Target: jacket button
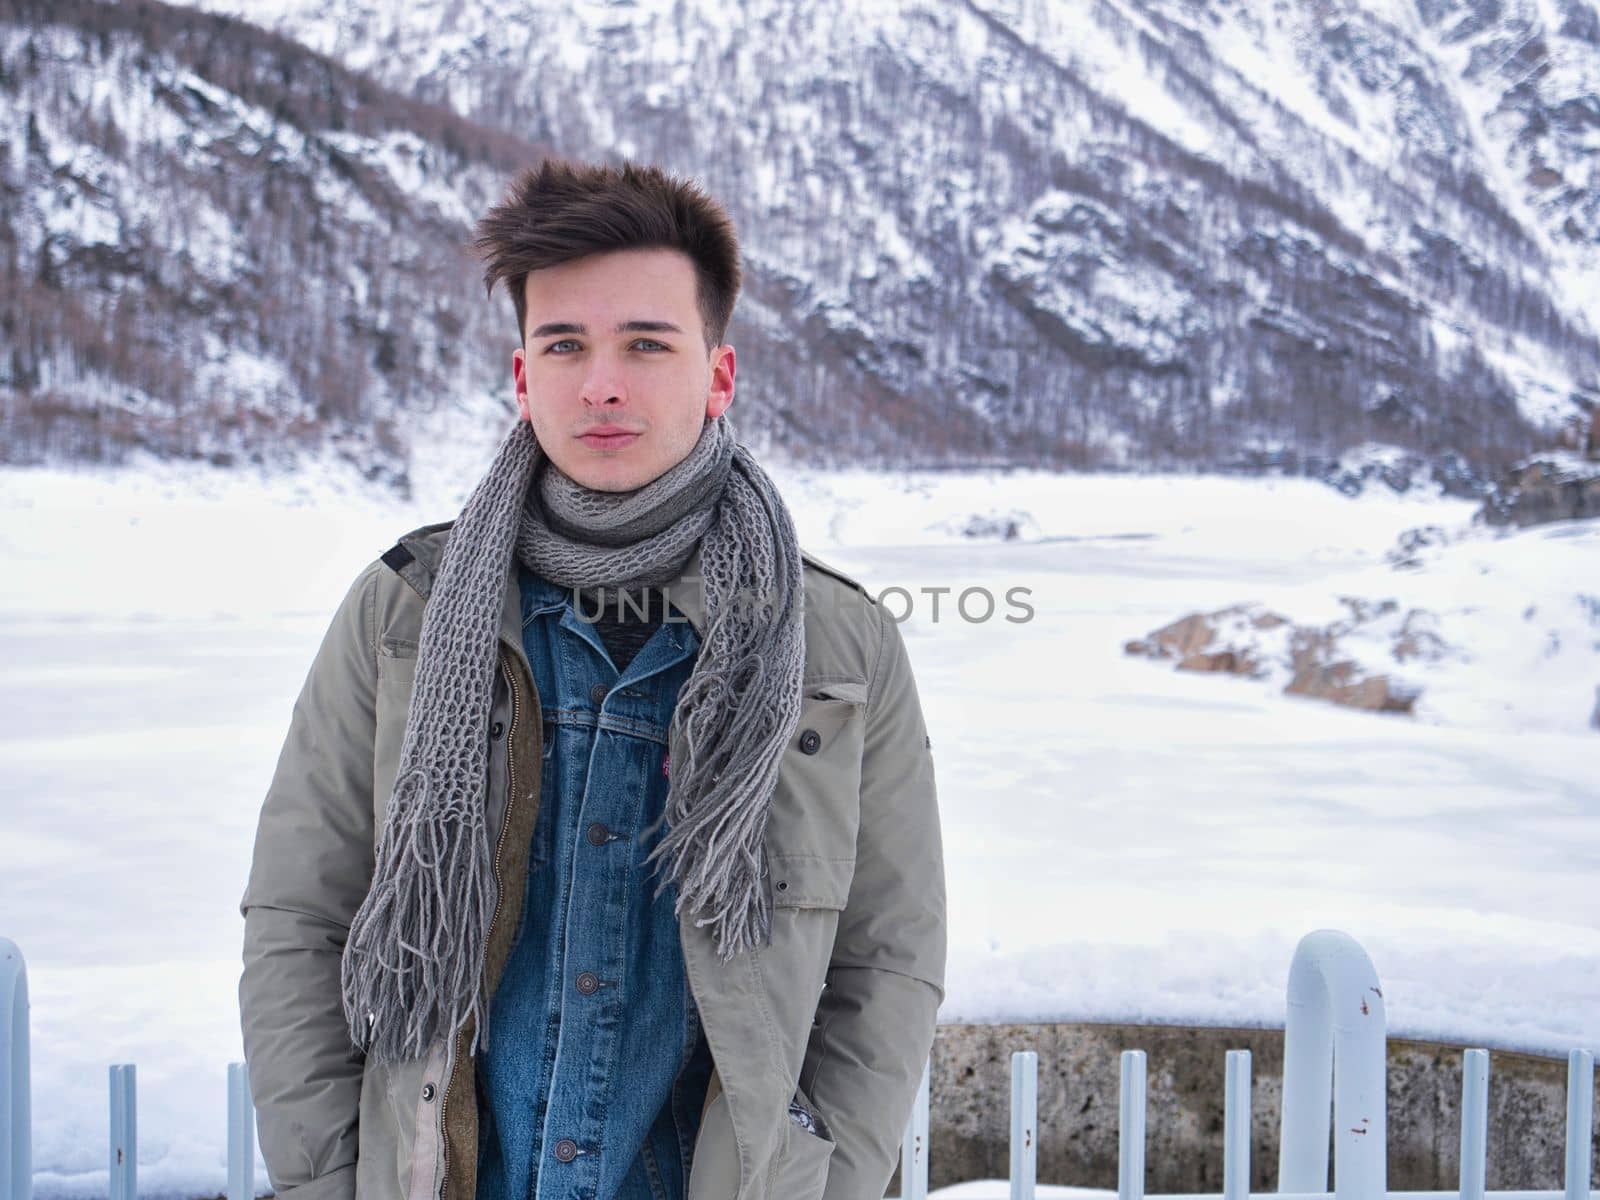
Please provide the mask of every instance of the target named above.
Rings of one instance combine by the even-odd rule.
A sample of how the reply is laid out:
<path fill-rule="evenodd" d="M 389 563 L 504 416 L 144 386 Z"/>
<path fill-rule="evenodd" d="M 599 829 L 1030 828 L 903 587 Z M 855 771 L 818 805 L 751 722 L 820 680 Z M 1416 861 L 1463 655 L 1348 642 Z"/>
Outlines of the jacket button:
<path fill-rule="evenodd" d="M 602 706 L 609 692 L 609 688 L 605 685 L 601 683 L 597 683 L 592 686 L 590 694 L 592 702 L 598 706 Z"/>
<path fill-rule="evenodd" d="M 564 1138 L 555 1143 L 554 1154 L 557 1160 L 564 1163 L 570 1162 L 577 1156 L 578 1148 L 573 1139 Z"/>
<path fill-rule="evenodd" d="M 779 892 L 787 891 L 789 885 L 786 880 L 781 880 L 776 883 L 776 890 L 781 891 Z"/>
<path fill-rule="evenodd" d="M 504 731 L 504 727 L 501 722 L 495 721 L 491 728 L 491 738 L 498 740 L 502 735 Z"/>
<path fill-rule="evenodd" d="M 611 837 L 610 831 L 603 823 L 595 822 L 588 826 L 587 833 L 587 840 L 593 845 L 597 846 L 605 844 Z"/>
<path fill-rule="evenodd" d="M 600 987 L 600 982 L 597 976 L 591 972 L 583 972 L 578 975 L 575 981 L 577 989 L 583 995 L 591 995 Z"/>
<path fill-rule="evenodd" d="M 820 747 L 821 741 L 820 735 L 814 729 L 807 729 L 802 734 L 799 740 L 799 749 L 806 754 L 815 754 Z"/>
<path fill-rule="evenodd" d="M 421 1095 L 424 1102 L 429 1102 L 434 1098 L 435 1092 L 435 1087 L 433 1083 L 429 1082 L 424 1084 Z"/>

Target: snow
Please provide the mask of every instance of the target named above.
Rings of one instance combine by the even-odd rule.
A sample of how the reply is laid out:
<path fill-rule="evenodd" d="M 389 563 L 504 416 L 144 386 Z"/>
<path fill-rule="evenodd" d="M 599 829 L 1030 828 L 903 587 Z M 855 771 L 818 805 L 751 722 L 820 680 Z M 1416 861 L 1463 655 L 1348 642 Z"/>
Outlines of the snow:
<path fill-rule="evenodd" d="M 1491 337 L 1482 337 L 1476 346 L 1483 359 L 1498 371 L 1510 384 L 1519 412 L 1536 427 L 1550 429 L 1559 427 L 1564 420 L 1573 420 L 1578 411 L 1572 400 L 1581 390 L 1571 372 L 1563 369 L 1561 363 L 1547 352 L 1541 353 L 1531 339 L 1508 332 L 1500 345 Z"/>
<path fill-rule="evenodd" d="M 1024 215 L 1001 221 L 988 261 L 990 273 L 1022 291 L 1036 308 L 1055 317 L 1088 345 L 1132 348 L 1153 363 L 1172 363 L 1186 354 L 1188 326 L 1198 319 L 1192 294 L 1163 267 L 1123 252 L 1129 240 L 1126 220 L 1113 210 L 1087 197 L 1052 189 L 1038 198 Z"/>
<path fill-rule="evenodd" d="M 1378 491 L 1353 499 L 1312 481 L 1128 475 L 814 473 L 773 466 L 807 547 L 878 592 L 896 586 L 937 765 L 949 893 L 950 963 L 942 1021 L 1111 1021 L 1279 1026 L 1293 945 L 1314 928 L 1342 928 L 1366 946 L 1384 983 L 1391 1033 L 1550 1053 L 1600 1044 L 1600 924 L 1591 886 L 1600 857 L 1600 734 L 1585 725 L 1600 681 L 1600 521 L 1500 533 L 1470 525 L 1470 502 Z M 408 528 L 452 515 L 484 466 L 490 433 L 427 442 L 452 456 L 417 465 L 420 499 L 402 503 L 329 466 L 297 478 L 261 479 L 167 466 L 100 474 L 28 469 L 0 473 L 1 655 L 0 807 L 6 812 L 0 911 L 28 959 L 32 992 L 36 1190 L 41 1196 L 105 1194 L 106 1067 L 139 1065 L 140 1183 L 145 1194 L 216 1194 L 225 1180 L 225 1065 L 242 1057 L 236 1010 L 243 891 L 257 812 L 303 675 L 334 606 L 360 568 Z M 1187 613 L 1255 601 L 1304 623 L 1340 616 L 1345 594 L 1429 608 L 1438 634 L 1461 653 L 1409 667 L 1425 687 L 1415 717 L 1379 716 L 1279 694 L 1279 683 L 1194 674 L 1123 653 L 1121 645 Z M 1443 531 L 1401 568 L 1385 557 L 1400 532 L 1431 524 Z M 974 517 L 1013 515 L 1022 537 L 976 541 L 959 533 Z M 999 601 L 991 620 L 964 620 L 955 599 L 978 587 Z M 927 588 L 949 587 L 936 618 Z M 991 1195 L 975 1183 L 940 1195 Z"/>
<path fill-rule="evenodd" d="M 1139 39 L 1164 40 L 1145 16 L 1117 5 L 1115 21 L 1105 15 L 1114 6 L 1097 6 L 1089 10 L 1049 4 L 1031 5 L 1016 13 L 999 4 L 984 3 L 977 6 L 1010 27 L 1024 43 L 1047 54 L 1148 125 L 1195 154 L 1225 161 L 1237 149 L 1220 143 L 1216 128 L 1195 116 L 1192 100 L 1175 93 L 1158 71 L 1152 71 L 1143 57 Z M 1026 104 L 1006 105 L 1005 112 L 1026 112 Z"/>

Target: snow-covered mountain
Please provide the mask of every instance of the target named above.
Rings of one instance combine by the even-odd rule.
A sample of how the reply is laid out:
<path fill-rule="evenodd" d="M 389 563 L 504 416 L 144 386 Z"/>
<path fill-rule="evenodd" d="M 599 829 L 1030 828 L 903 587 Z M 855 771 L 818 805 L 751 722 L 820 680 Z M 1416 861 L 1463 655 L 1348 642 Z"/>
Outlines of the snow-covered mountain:
<path fill-rule="evenodd" d="M 137 447 L 165 456 L 286 462 L 312 443 L 329 442 L 397 483 L 405 480 L 403 414 L 481 386 L 491 340 L 460 232 L 475 210 L 492 198 L 501 175 L 535 148 L 382 88 L 279 37 L 239 22 L 156 5 L 116 6 L 67 0 L 0 22 L 0 76 L 6 220 L 0 226 L 0 268 L 7 296 L 3 380 L 5 444 L 0 460 L 118 459 Z"/>
<path fill-rule="evenodd" d="M 161 5 L 0 2 L 0 87 L 6 91 L 4 255 L 32 333 L 5 328 L 0 383 L 9 459 L 55 453 L 62 409 L 103 454 L 198 413 L 175 453 L 210 445 L 303 444 L 337 428 L 355 455 L 404 463 L 409 409 L 444 402 L 477 419 L 497 409 L 512 338 L 505 298 L 485 299 L 461 244 L 511 169 L 547 148 L 572 156 L 648 158 L 703 178 L 738 220 L 750 274 L 730 338 L 741 347 L 741 433 L 809 460 L 999 460 L 1060 465 L 1299 462 L 1373 442 L 1462 457 L 1485 473 L 1554 438 L 1600 398 L 1600 189 L 1600 13 L 1594 0 L 1164 0 L 746 3 L 728 8 L 701 0 L 419 0 L 198 0 L 283 35 Z M 109 332 L 129 306 L 144 314 L 139 354 Z"/>

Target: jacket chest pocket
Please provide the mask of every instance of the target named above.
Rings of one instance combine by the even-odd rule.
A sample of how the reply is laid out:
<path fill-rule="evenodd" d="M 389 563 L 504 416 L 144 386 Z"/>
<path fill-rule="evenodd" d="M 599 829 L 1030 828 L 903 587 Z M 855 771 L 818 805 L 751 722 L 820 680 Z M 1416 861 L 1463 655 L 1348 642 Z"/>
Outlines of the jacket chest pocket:
<path fill-rule="evenodd" d="M 415 643 L 386 636 L 380 644 L 377 660 L 377 681 L 375 703 L 373 811 L 374 810 L 374 843 L 381 837 L 388 804 L 398 770 L 400 753 L 415 677 L 417 648 Z"/>
<path fill-rule="evenodd" d="M 865 682 L 812 682 L 804 686 L 799 721 L 780 761 L 778 779 L 764 839 L 773 872 L 773 906 L 843 908 L 853 867 L 860 816 L 860 785 L 867 687 Z"/>

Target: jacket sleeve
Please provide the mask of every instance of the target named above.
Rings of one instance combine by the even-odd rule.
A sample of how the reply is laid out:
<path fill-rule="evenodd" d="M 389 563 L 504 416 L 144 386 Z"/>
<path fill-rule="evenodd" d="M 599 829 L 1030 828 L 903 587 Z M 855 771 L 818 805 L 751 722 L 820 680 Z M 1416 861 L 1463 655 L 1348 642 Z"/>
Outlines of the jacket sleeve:
<path fill-rule="evenodd" d="M 341 998 L 341 956 L 351 920 L 370 886 L 373 869 L 373 755 L 376 671 L 373 607 L 380 563 L 372 565 L 355 581 L 333 618 L 294 706 L 289 730 L 261 810 L 248 882 L 240 907 L 245 920 L 239 1000 L 245 1053 L 263 1157 L 279 1200 L 354 1200 L 359 1100 L 365 1056 L 350 1041 Z"/>
<path fill-rule="evenodd" d="M 855 875 L 839 925 L 802 1072 L 805 1091 L 828 1121 L 836 1144 L 829 1164 L 824 1200 L 881 1200 L 895 1168 L 903 1132 L 933 1043 L 937 1010 L 944 997 L 946 914 L 942 843 L 931 754 L 914 679 L 897 623 L 877 604 L 882 646 L 869 692 L 863 753 Z"/>

